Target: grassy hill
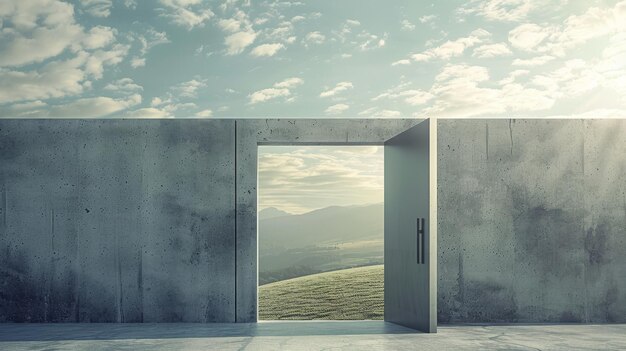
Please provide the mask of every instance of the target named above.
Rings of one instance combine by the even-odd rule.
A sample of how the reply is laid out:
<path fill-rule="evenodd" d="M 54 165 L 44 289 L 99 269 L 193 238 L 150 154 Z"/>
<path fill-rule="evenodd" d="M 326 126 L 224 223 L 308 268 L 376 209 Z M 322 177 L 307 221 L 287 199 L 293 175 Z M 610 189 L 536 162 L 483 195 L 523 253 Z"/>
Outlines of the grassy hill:
<path fill-rule="evenodd" d="M 340 270 L 305 276 L 263 285 L 259 289 L 259 320 L 310 320 L 314 319 L 327 320 L 350 320 L 383 319 L 383 265 L 377 265 Z"/>

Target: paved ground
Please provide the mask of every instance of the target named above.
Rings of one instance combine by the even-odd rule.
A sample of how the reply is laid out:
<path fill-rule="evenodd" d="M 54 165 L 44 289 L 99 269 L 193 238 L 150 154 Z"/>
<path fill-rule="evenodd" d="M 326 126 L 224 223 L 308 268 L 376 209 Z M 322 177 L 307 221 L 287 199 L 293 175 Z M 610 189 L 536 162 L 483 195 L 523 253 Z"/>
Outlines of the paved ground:
<path fill-rule="evenodd" d="M 542 325 L 452 326 L 440 327 L 438 334 L 419 334 L 405 328 L 377 321 L 360 322 L 263 322 L 256 324 L 0 324 L 0 350 L 186 350 L 370 350 L 626 350 L 626 325 Z"/>

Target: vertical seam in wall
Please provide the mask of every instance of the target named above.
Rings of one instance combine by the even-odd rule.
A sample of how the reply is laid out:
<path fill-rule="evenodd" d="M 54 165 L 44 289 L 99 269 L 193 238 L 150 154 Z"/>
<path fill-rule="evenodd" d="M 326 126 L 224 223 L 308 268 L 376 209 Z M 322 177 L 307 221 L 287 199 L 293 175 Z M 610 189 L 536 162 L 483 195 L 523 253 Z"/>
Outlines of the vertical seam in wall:
<path fill-rule="evenodd" d="M 234 207 L 235 211 L 234 226 L 234 276 L 234 321 L 237 322 L 237 271 L 238 267 L 237 262 L 237 252 L 238 248 L 237 241 L 238 224 L 237 219 L 238 215 L 237 202 L 238 179 L 237 174 L 237 145 L 238 141 L 237 136 L 237 122 L 235 119 L 234 124 L 234 178 L 235 176 L 234 185 L 235 189 L 234 194 Z"/>

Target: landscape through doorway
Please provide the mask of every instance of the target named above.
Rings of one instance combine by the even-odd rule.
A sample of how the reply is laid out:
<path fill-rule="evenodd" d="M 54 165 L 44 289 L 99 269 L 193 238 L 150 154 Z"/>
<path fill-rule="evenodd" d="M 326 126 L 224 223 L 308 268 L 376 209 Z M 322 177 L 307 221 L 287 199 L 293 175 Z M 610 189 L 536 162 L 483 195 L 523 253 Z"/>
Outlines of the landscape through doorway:
<path fill-rule="evenodd" d="M 259 281 L 258 302 L 259 320 L 382 320 L 384 311 L 384 206 L 384 159 L 383 146 L 260 146 L 258 152 L 258 277 Z"/>
<path fill-rule="evenodd" d="M 384 321 L 408 327 L 422 332 L 433 333 L 437 331 L 437 121 L 426 119 L 381 137 L 364 135 L 351 139 L 347 131 L 344 139 L 337 136 L 329 137 L 323 133 L 333 133 L 334 129 L 326 129 L 312 121 L 308 122 L 317 133 L 310 135 L 292 135 L 272 134 L 257 140 L 255 169 L 258 170 L 255 185 L 256 209 L 264 210 L 268 205 L 260 202 L 259 195 L 265 187 L 259 179 L 264 171 L 275 172 L 279 170 L 297 171 L 297 167 L 304 167 L 303 161 L 284 159 L 268 163 L 268 167 L 263 167 L 263 161 L 256 155 L 263 146 L 383 146 L 384 160 L 384 271 L 384 290 L 383 315 Z M 267 284 L 255 285 L 255 320 L 302 319 L 294 310 L 302 311 L 303 302 L 295 303 L 293 310 L 286 304 L 294 302 L 287 293 L 293 289 L 287 289 L 266 300 L 276 305 L 276 309 L 282 316 L 268 316 L 263 308 Z M 258 216 L 267 216 L 256 211 L 255 232 L 256 282 L 259 282 L 259 266 L 264 266 L 258 255 L 263 254 L 261 233 Z M 319 230 L 308 236 L 318 243 L 318 234 L 327 232 Z M 310 192 L 316 190 L 300 183 L 298 189 Z M 320 174 L 310 174 L 302 179 L 319 179 Z M 290 193 L 288 199 L 302 198 L 302 194 Z M 298 231 L 312 227 L 308 225 L 299 225 Z M 311 289 L 304 289 L 304 295 L 309 298 Z M 333 190 L 325 189 L 327 196 L 334 194 Z M 342 310 L 335 305 L 328 310 Z M 317 303 L 308 301 L 317 309 Z M 291 122 L 287 122 L 290 128 L 295 126 Z M 326 315 L 325 319 L 338 319 Z M 290 203 L 283 198 L 281 203 Z M 323 180 L 319 184 L 329 185 Z M 348 120 L 339 123 L 352 123 Z M 340 316 L 346 316 L 345 310 Z M 281 242 L 288 243 L 288 239 Z"/>

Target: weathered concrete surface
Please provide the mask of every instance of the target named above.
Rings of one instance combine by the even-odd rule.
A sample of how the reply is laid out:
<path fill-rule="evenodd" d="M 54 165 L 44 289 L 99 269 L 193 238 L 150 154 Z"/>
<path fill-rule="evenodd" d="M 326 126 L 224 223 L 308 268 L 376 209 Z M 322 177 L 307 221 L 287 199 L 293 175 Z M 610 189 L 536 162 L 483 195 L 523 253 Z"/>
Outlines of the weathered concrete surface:
<path fill-rule="evenodd" d="M 194 321 L 248 322 L 256 320 L 257 268 L 256 203 L 257 143 L 381 143 L 421 120 L 396 120 L 0 120 L 0 321 L 93 321 L 155 322 Z M 439 139 L 439 291 L 439 322 L 626 322 L 626 120 L 439 120 Z"/>
<path fill-rule="evenodd" d="M 480 322 L 626 322 L 626 120 L 439 120 L 439 321 L 443 323 Z"/>
<path fill-rule="evenodd" d="M 257 320 L 257 283 L 258 279 L 257 262 L 257 177 L 258 145 L 287 145 L 300 144 L 317 145 L 324 144 L 347 145 L 353 144 L 358 145 L 368 144 L 381 145 L 388 139 L 419 123 L 421 119 L 269 119 L 265 120 L 247 119 L 237 121 L 237 280 L 237 322 L 253 322 Z"/>
<path fill-rule="evenodd" d="M 189 322 L 234 321 L 234 177 L 234 120 L 0 120 L 0 321 L 57 322 L 142 322 L 184 321 Z"/>

